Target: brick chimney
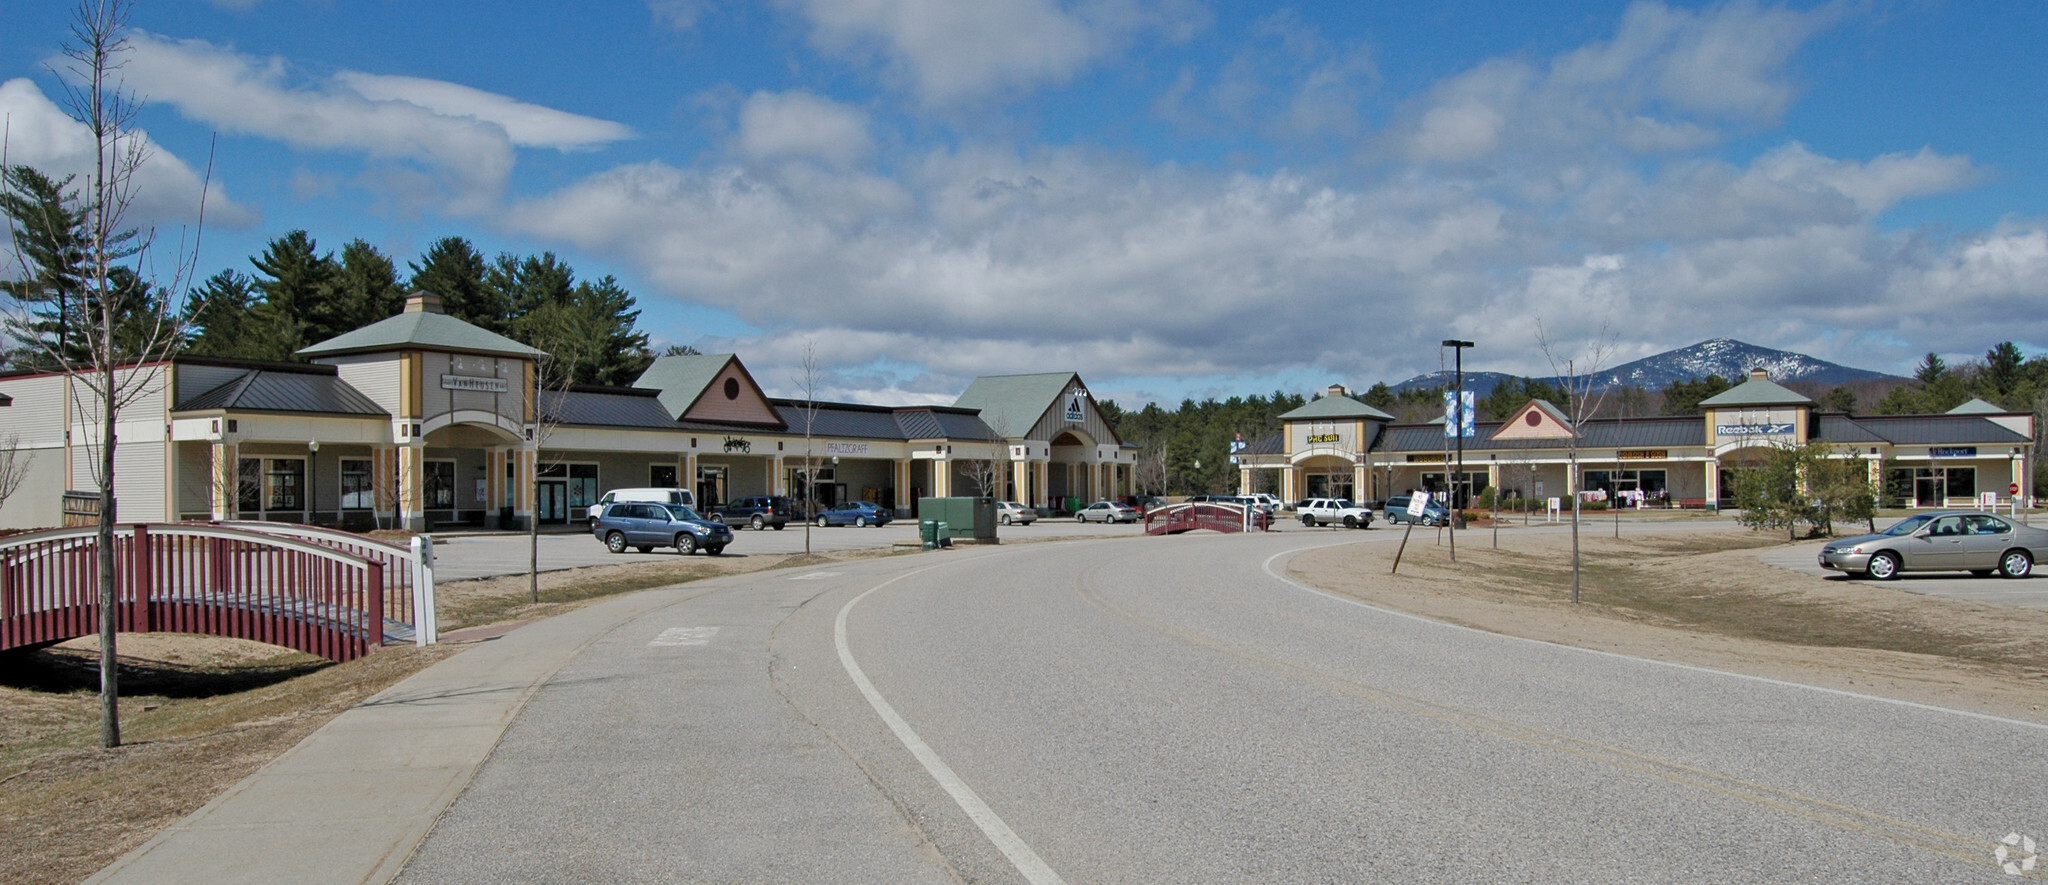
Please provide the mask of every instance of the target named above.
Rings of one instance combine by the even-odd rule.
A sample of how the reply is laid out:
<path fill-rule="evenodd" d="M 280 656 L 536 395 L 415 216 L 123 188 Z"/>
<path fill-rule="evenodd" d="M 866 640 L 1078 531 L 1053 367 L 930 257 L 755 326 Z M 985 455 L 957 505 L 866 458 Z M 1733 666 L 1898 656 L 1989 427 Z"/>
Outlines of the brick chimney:
<path fill-rule="evenodd" d="M 1759 367 L 1750 370 L 1748 379 L 1761 381 L 1768 380 L 1769 374 L 1767 369 Z"/>

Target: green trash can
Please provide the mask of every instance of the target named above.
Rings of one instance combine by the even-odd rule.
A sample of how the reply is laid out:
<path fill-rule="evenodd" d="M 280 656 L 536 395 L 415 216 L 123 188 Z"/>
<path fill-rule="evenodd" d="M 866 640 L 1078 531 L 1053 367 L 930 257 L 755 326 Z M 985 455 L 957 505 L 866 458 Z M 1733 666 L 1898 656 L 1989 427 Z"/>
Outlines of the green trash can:
<path fill-rule="evenodd" d="M 925 519 L 920 521 L 920 537 L 923 550 L 932 550 L 936 548 L 938 540 L 938 528 L 940 524 L 937 520 Z"/>
<path fill-rule="evenodd" d="M 938 547 L 951 547 L 951 531 L 950 524 L 945 521 L 938 521 L 935 525 L 935 540 Z"/>

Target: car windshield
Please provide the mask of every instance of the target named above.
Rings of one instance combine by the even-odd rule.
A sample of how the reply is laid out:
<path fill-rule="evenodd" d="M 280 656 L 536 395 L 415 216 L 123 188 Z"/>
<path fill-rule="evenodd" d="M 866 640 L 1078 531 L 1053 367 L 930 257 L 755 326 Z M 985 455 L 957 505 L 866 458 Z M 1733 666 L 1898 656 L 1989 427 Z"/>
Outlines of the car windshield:
<path fill-rule="evenodd" d="M 1898 537 L 1910 535 L 1918 530 L 1935 517 L 1923 514 L 1909 517 L 1893 525 L 1880 534 L 1887 536 Z"/>
<path fill-rule="evenodd" d="M 695 520 L 701 517 L 689 506 L 674 504 L 668 505 L 662 505 L 673 518 L 685 520 Z"/>

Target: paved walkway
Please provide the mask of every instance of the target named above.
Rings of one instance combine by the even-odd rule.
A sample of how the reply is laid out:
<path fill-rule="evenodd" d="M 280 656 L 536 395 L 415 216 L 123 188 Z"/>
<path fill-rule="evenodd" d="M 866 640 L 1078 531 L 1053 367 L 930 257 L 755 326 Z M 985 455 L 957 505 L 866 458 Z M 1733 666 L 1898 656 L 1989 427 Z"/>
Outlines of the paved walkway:
<path fill-rule="evenodd" d="M 527 699 L 588 644 L 617 625 L 665 605 L 716 589 L 723 581 L 708 581 L 625 596 L 532 624 L 478 644 L 419 673 L 338 716 L 282 756 L 86 881 L 91 884 L 174 885 L 181 883 L 300 883 L 304 885 L 355 885 L 390 881 L 445 808 L 461 793 Z"/>

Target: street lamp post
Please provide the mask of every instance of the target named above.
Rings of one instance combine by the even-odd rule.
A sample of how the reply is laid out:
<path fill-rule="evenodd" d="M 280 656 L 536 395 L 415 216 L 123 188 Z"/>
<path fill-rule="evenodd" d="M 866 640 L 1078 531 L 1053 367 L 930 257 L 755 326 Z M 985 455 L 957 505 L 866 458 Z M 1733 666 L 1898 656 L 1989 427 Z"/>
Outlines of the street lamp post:
<path fill-rule="evenodd" d="M 1477 346 L 1471 341 L 1452 339 L 1444 339 L 1440 345 L 1454 349 L 1455 378 L 1453 396 L 1454 408 L 1452 418 L 1456 421 L 1448 430 L 1456 439 L 1456 456 L 1455 473 L 1449 484 L 1450 504 L 1451 511 L 1448 521 L 1450 526 L 1449 543 L 1451 561 L 1456 562 L 1455 536 L 1460 511 L 1456 492 L 1463 475 L 1462 462 L 1465 417 L 1462 381 L 1462 349 Z"/>

